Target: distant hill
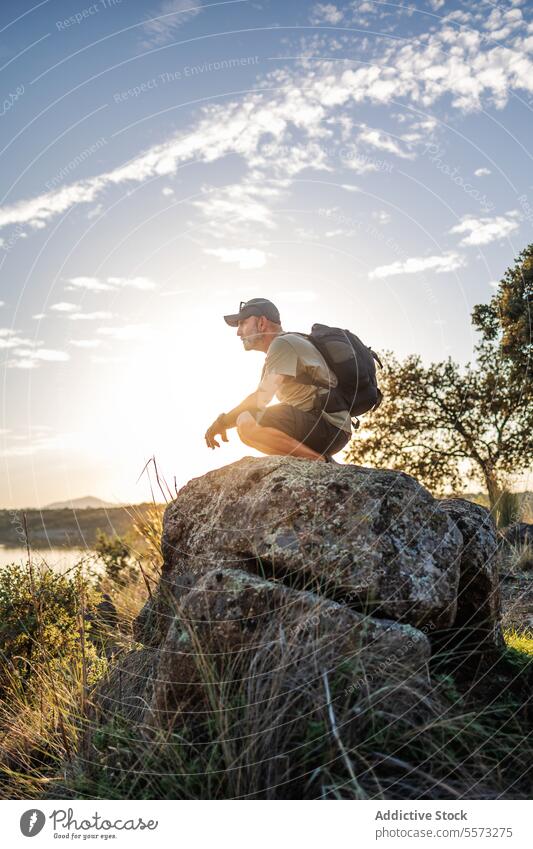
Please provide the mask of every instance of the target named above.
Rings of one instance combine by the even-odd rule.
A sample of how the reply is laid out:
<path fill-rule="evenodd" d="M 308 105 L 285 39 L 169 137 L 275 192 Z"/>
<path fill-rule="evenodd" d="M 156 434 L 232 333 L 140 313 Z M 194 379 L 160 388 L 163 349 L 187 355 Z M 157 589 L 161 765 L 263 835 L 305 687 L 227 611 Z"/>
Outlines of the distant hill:
<path fill-rule="evenodd" d="M 156 505 L 145 503 L 135 505 L 74 509 L 67 507 L 43 510 L 29 509 L 24 511 L 0 509 L 0 544 L 8 548 L 25 546 L 23 520 L 24 514 L 31 548 L 47 548 L 60 546 L 82 548 L 91 548 L 95 543 L 100 529 L 110 536 L 137 536 L 134 530 L 135 521 L 144 521 L 155 509 L 163 513 L 166 504 Z"/>
<path fill-rule="evenodd" d="M 97 497 L 91 496 L 86 496 L 60 502 L 56 502 L 47 505 L 42 509 L 90 509 L 99 509 L 120 507 L 120 504 L 105 501 Z"/>

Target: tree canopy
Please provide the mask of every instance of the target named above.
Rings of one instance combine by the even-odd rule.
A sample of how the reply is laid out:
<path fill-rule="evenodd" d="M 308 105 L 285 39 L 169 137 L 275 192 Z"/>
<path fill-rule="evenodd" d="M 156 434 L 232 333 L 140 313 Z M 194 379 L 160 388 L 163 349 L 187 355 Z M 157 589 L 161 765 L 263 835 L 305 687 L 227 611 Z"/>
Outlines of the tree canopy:
<path fill-rule="evenodd" d="M 522 251 L 516 261 L 514 266 L 507 269 L 499 284 L 496 292 L 488 304 L 481 304 L 474 307 L 472 315 L 472 323 L 481 334 L 480 347 L 490 345 L 499 347 L 501 355 L 513 365 L 515 379 L 530 384 L 533 361 L 533 243 Z"/>
<path fill-rule="evenodd" d="M 482 483 L 494 508 L 508 475 L 520 473 L 529 468 L 533 457 L 533 399 L 531 375 L 532 340 L 531 329 L 531 298 L 533 279 L 533 244 L 520 254 L 514 267 L 507 270 L 489 304 L 476 305 L 472 314 L 473 325 L 481 332 L 474 362 L 461 367 L 451 359 L 426 366 L 416 354 L 400 361 L 391 353 L 383 353 L 384 368 L 379 374 L 379 383 L 385 400 L 351 442 L 346 455 L 349 462 L 389 467 L 411 473 L 435 491 L 442 491 L 447 485 L 461 491 L 466 481 Z"/>

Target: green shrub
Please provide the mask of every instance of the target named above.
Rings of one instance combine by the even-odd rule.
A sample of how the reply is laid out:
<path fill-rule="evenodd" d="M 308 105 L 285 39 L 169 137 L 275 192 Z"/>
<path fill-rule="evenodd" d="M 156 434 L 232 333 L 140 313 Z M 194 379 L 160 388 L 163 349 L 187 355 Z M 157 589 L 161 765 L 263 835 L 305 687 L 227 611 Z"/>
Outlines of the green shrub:
<path fill-rule="evenodd" d="M 127 583 L 128 579 L 133 579 L 131 559 L 131 547 L 125 538 L 117 536 L 111 537 L 99 529 L 97 532 L 97 539 L 95 545 L 95 550 L 105 565 L 106 575 L 116 584 L 123 586 Z"/>
<path fill-rule="evenodd" d="M 47 567 L 34 571 L 27 566 L 14 563 L 0 568 L 0 656 L 2 661 L 0 673 L 0 697 L 9 689 L 17 688 L 28 689 L 33 672 L 44 665 L 51 668 L 61 664 L 69 665 L 78 660 L 83 648 L 86 663 L 94 657 L 89 640 L 82 648 L 82 630 L 84 643 L 92 625 L 85 619 L 85 613 L 95 609 L 98 597 L 94 588 L 87 578 L 83 576 L 79 568 L 69 575 L 58 573 Z"/>

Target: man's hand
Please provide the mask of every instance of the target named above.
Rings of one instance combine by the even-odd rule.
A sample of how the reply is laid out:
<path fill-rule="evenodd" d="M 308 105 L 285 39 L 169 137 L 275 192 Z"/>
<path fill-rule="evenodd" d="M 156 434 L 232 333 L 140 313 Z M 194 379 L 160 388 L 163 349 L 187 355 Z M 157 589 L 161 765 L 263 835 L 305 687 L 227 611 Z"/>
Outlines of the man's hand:
<path fill-rule="evenodd" d="M 223 441 L 227 442 L 229 441 L 226 434 L 227 429 L 235 427 L 238 416 L 243 412 L 254 412 L 264 409 L 274 395 L 284 379 L 284 375 L 274 374 L 269 374 L 262 380 L 258 389 L 245 398 L 239 405 L 227 413 L 221 413 L 205 433 L 205 438 L 207 446 L 211 448 L 220 447 L 220 443 L 216 440 L 216 436 L 220 434 Z"/>
<path fill-rule="evenodd" d="M 207 446 L 211 448 L 220 447 L 220 443 L 216 440 L 215 436 L 220 435 L 224 443 L 229 441 L 226 434 L 227 425 L 225 423 L 226 417 L 224 413 L 221 413 L 205 433 L 205 438 Z"/>

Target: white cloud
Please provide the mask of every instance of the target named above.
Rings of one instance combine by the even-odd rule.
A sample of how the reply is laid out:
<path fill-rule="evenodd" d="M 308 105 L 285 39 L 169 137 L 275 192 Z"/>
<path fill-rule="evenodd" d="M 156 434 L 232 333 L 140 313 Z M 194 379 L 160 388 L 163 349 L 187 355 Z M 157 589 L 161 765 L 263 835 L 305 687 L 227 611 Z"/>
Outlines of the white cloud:
<path fill-rule="evenodd" d="M 70 359 L 68 352 L 50 349 L 40 348 L 35 350 L 31 354 L 32 358 L 43 361 L 54 362 L 62 362 Z"/>
<path fill-rule="evenodd" d="M 146 324 L 140 324 L 136 325 L 127 325 L 111 327 L 100 327 L 97 332 L 110 338 L 120 341 L 142 340 L 147 338 L 150 332 L 150 327 Z"/>
<path fill-rule="evenodd" d="M 76 311 L 80 308 L 77 305 L 69 302 L 58 302 L 50 307 L 50 309 L 55 311 L 68 313 L 71 312 Z"/>
<path fill-rule="evenodd" d="M 5 338 L 7 337 L 0 336 L 0 349 L 4 349 L 6 350 L 18 348 L 20 345 L 31 344 L 31 341 L 14 335 L 14 336 Z"/>
<path fill-rule="evenodd" d="M 108 174 L 90 179 L 73 183 L 62 188 L 27 200 L 22 200 L 11 206 L 4 206 L 0 213 L 0 228 L 13 224 L 27 223 L 34 228 L 42 228 L 47 221 L 79 203 L 89 203 L 106 186 Z"/>
<path fill-rule="evenodd" d="M 78 276 L 70 279 L 65 287 L 68 290 L 81 289 L 96 292 L 117 290 L 119 288 L 130 288 L 147 291 L 155 289 L 156 285 L 150 278 L 144 277 L 107 277 L 105 281 L 95 277 Z"/>
<path fill-rule="evenodd" d="M 165 0 L 150 16 L 149 20 L 142 27 L 144 34 L 143 46 L 148 48 L 168 43 L 173 39 L 177 30 L 181 27 L 190 19 L 198 14 L 202 9 L 202 3 L 197 0 Z"/>
<path fill-rule="evenodd" d="M 19 223 L 39 228 L 74 206 L 96 202 L 107 189 L 175 174 L 181 164 L 189 162 L 213 163 L 232 153 L 249 167 L 243 178 L 247 194 L 241 205 L 243 220 L 272 223 L 272 204 L 280 198 L 284 182 L 302 170 L 331 168 L 332 158 L 325 155 L 319 143 L 324 140 L 334 147 L 342 142 L 343 120 L 357 114 L 367 103 L 388 106 L 393 100 L 425 111 L 447 96 L 451 109 L 467 112 L 493 106 L 501 108 L 507 103 L 511 91 L 533 92 L 533 63 L 528 55 L 529 46 L 522 23 L 503 48 L 472 28 L 465 29 L 444 21 L 438 29 L 397 41 L 377 45 L 366 64 L 354 68 L 323 62 L 311 68 L 297 64 L 277 69 L 262 80 L 265 90 L 251 91 L 240 98 L 202 107 L 199 118 L 184 130 L 108 171 L 0 209 L 0 228 Z M 234 196 L 225 196 L 222 191 L 205 197 L 203 210 L 209 216 L 212 208 L 224 219 L 225 205 L 238 216 L 239 200 Z M 152 26 L 146 23 L 147 37 L 167 39 L 169 23 L 181 21 L 183 16 L 173 13 L 185 5 L 172 3 L 167 18 Z M 387 147 L 396 155 L 411 155 L 380 131 L 369 131 L 365 143 Z M 277 193 L 262 195 L 252 187 L 268 188 L 273 175 L 278 179 Z M 195 14 L 201 7 L 192 0 L 183 0 Z M 266 137 L 270 139 L 270 152 L 261 149 Z"/>
<path fill-rule="evenodd" d="M 152 280 L 146 277 L 135 277 L 131 278 L 113 277 L 108 277 L 107 282 L 113 287 L 131 288 L 146 291 L 155 289 L 156 285 Z"/>
<path fill-rule="evenodd" d="M 507 39 L 510 34 L 523 23 L 522 12 L 518 9 L 512 9 L 504 11 L 494 8 L 488 18 L 483 24 L 483 28 L 489 31 L 491 38 L 500 41 Z"/>
<path fill-rule="evenodd" d="M 27 369 L 27 370 L 37 368 L 38 364 L 35 360 L 29 359 L 17 359 L 13 360 L 8 360 L 6 363 L 7 368 Z"/>
<path fill-rule="evenodd" d="M 487 176 L 491 174 L 492 173 L 490 169 L 482 167 L 483 168 L 479 168 L 474 171 L 474 175 L 477 177 Z"/>
<path fill-rule="evenodd" d="M 340 228 L 331 230 L 325 232 L 324 235 L 327 238 L 334 238 L 338 236 L 345 236 L 350 235 L 350 231 L 345 230 Z"/>
<path fill-rule="evenodd" d="M 377 221 L 381 224 L 388 224 L 391 220 L 391 216 L 386 210 L 382 210 L 372 212 L 372 218 Z"/>
<path fill-rule="evenodd" d="M 172 188 L 168 187 L 164 187 L 162 190 L 162 195 L 168 197 L 172 196 L 174 195 L 174 191 Z"/>
<path fill-rule="evenodd" d="M 0 301 L 0 307 L 4 306 L 5 304 L 5 302 L 4 301 Z"/>
<path fill-rule="evenodd" d="M 370 279 L 378 279 L 405 274 L 414 274 L 426 271 L 434 271 L 437 273 L 443 273 L 452 271 L 464 265 L 464 259 L 455 253 L 449 253 L 441 256 L 418 257 L 414 257 L 401 261 L 397 261 L 391 264 L 377 267 L 372 271 L 368 275 Z"/>
<path fill-rule="evenodd" d="M 478 218 L 471 216 L 465 216 L 458 225 L 454 226 L 449 232 L 453 234 L 465 234 L 460 242 L 461 245 L 472 246 L 485 245 L 495 240 L 504 238 L 517 229 L 519 225 L 517 213 L 512 212 L 504 216 Z"/>
<path fill-rule="evenodd" d="M 217 249 L 204 249 L 205 253 L 219 258 L 222 262 L 229 263 L 235 263 L 242 269 L 253 269 L 262 267 L 266 264 L 267 256 L 265 252 L 261 250 L 253 248 L 219 248 Z"/>
<path fill-rule="evenodd" d="M 326 23 L 334 26 L 340 23 L 343 18 L 343 12 L 333 4 L 329 3 L 325 4 L 320 3 L 315 5 L 311 11 L 311 23 L 314 24 Z"/>
<path fill-rule="evenodd" d="M 103 320 L 108 319 L 112 317 L 112 313 L 105 311 L 93 311 L 95 312 L 83 313 L 75 313 L 70 315 L 69 318 L 72 320 L 82 320 L 86 321 L 99 320 Z"/>
<path fill-rule="evenodd" d="M 32 319 L 40 321 L 46 317 L 46 314 L 44 313 L 40 313 L 32 315 Z"/>
<path fill-rule="evenodd" d="M 16 349 L 12 353 L 13 359 L 8 360 L 6 365 L 10 368 L 27 369 L 33 369 L 39 366 L 40 362 L 66 362 L 71 358 L 67 352 L 58 350 L 36 347 L 25 347 Z"/>
<path fill-rule="evenodd" d="M 112 286 L 103 282 L 97 278 L 84 276 L 77 276 L 79 277 L 70 278 L 65 288 L 69 290 L 76 289 L 85 289 L 89 291 L 108 291 L 112 290 Z"/>
<path fill-rule="evenodd" d="M 358 136 L 359 141 L 367 145 L 402 158 L 411 159 L 414 155 L 412 152 L 404 150 L 397 141 L 390 134 L 374 128 L 365 128 Z"/>
<path fill-rule="evenodd" d="M 193 206 L 199 209 L 214 230 L 219 234 L 223 232 L 228 235 L 241 232 L 243 225 L 252 224 L 260 224 L 271 229 L 274 227 L 274 219 L 270 203 L 282 196 L 283 188 L 280 184 L 273 181 L 268 186 L 260 182 L 246 178 L 239 184 L 234 184 L 217 189 L 207 191 L 202 199 L 193 202 Z"/>
<path fill-rule="evenodd" d="M 96 204 L 94 208 L 88 211 L 87 216 L 88 219 L 91 220 L 96 217 L 100 216 L 103 211 L 104 208 L 102 204 Z"/>
<path fill-rule="evenodd" d="M 12 328 L 0 328 L 0 349 L 8 350 L 12 350 L 16 356 L 22 353 L 27 349 L 31 349 L 33 346 L 40 345 L 41 342 L 19 336 L 17 331 Z"/>

